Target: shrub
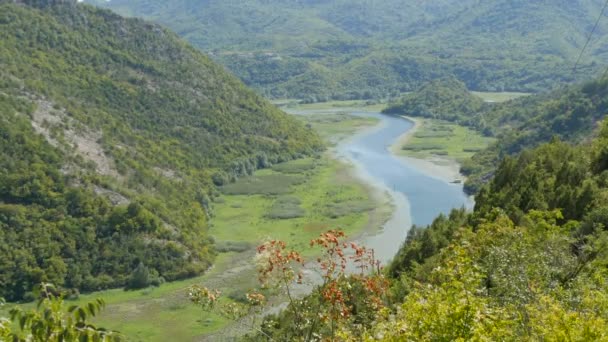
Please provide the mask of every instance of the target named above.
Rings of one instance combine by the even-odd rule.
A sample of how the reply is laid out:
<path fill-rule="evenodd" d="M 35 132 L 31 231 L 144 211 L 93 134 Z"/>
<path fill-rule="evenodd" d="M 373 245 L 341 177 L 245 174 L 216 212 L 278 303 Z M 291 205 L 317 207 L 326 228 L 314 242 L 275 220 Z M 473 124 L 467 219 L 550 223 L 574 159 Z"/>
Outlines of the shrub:
<path fill-rule="evenodd" d="M 374 204 L 368 201 L 358 200 L 360 201 L 350 201 L 328 205 L 325 212 L 325 215 L 331 218 L 336 218 L 346 216 L 351 214 L 364 212 L 372 210 L 375 208 Z"/>
<path fill-rule="evenodd" d="M 305 180 L 305 178 L 301 176 L 286 175 L 280 174 L 275 174 L 273 175 L 267 175 L 243 178 L 238 180 L 234 183 L 227 185 L 222 188 L 222 192 L 229 195 L 253 195 L 257 194 L 262 195 L 279 195 L 288 193 L 291 186 L 302 184 Z"/>
<path fill-rule="evenodd" d="M 235 252 L 240 253 L 249 250 L 253 247 L 250 243 L 237 241 L 238 242 L 232 241 L 222 241 L 217 243 L 215 248 L 218 252 L 222 253 Z"/>
<path fill-rule="evenodd" d="M 301 217 L 305 216 L 306 212 L 303 208 L 300 207 L 300 201 L 298 198 L 291 196 L 285 196 L 277 199 L 273 204 L 267 217 L 271 219 L 289 219 Z"/>

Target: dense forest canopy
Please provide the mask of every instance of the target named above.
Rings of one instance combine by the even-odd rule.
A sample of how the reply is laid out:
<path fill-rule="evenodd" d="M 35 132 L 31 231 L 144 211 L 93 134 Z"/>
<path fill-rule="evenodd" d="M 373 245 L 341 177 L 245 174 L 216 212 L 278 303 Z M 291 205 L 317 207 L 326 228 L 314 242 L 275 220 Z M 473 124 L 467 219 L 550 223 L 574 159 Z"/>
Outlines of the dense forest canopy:
<path fill-rule="evenodd" d="M 471 90 L 535 92 L 552 88 L 559 83 L 584 80 L 597 73 L 608 59 L 605 48 L 608 24 L 602 20 L 575 74 L 570 73 L 604 3 L 600 0 L 553 1 L 469 0 L 420 1 L 416 0 L 349 0 L 303 1 L 262 0 L 240 1 L 208 0 L 204 1 L 116 0 L 87 0 L 126 15 L 147 18 L 168 26 L 197 47 L 209 53 L 244 81 L 268 97 L 279 98 L 296 98 L 318 101 L 329 99 L 383 98 L 414 90 L 426 81 L 452 75 L 463 81 Z"/>
<path fill-rule="evenodd" d="M 280 161 L 314 153 L 323 147 L 316 134 L 248 89 L 237 79 L 166 29 L 137 19 L 124 19 L 108 11 L 70 1 L 0 1 L 0 250 L 0 296 L 12 301 L 28 298 L 32 286 L 42 281 L 73 289 L 94 290 L 126 285 L 132 273 L 144 266 L 152 281 L 171 280 L 199 274 L 210 266 L 214 253 L 207 232 L 215 186 Z"/>

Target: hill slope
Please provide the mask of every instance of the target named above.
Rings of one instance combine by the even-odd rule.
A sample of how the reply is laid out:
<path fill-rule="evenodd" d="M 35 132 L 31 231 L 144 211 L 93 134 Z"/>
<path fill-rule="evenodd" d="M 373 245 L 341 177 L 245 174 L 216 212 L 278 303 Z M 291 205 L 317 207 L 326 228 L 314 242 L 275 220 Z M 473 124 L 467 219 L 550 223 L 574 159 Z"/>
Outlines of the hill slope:
<path fill-rule="evenodd" d="M 0 201 L 0 245 L 3 257 L 0 263 L 0 296 L 14 301 L 26 297 L 33 284 L 49 280 L 63 287 L 91 290 L 126 285 L 131 272 L 143 261 L 152 278 L 176 279 L 200 273 L 210 265 L 214 255 L 207 232 L 214 186 L 279 161 L 313 153 L 323 147 L 314 133 L 261 98 L 202 54 L 165 29 L 139 20 L 122 18 L 108 11 L 67 1 L 0 1 Z"/>
<path fill-rule="evenodd" d="M 391 114 L 404 114 L 415 116 L 454 121 L 459 122 L 467 117 L 475 117 L 475 114 L 483 110 L 486 106 L 482 99 L 470 93 L 464 84 L 456 79 L 452 77 L 451 78 L 435 80 L 424 84 L 420 89 L 404 96 L 396 103 L 383 110 L 384 113 Z"/>
<path fill-rule="evenodd" d="M 255 0 L 237 4 L 218 0 L 197 1 L 191 0 L 166 2 L 157 0 L 89 0 L 127 15 L 148 18 L 170 27 L 198 47 L 209 52 L 248 84 L 270 97 L 326 98 L 381 97 L 418 88 L 423 82 L 453 74 L 473 90 L 499 91 L 504 90 L 537 91 L 551 88 L 557 82 L 581 80 L 594 75 L 608 59 L 605 47 L 608 21 L 601 21 L 578 71 L 573 77 L 571 70 L 603 4 L 602 0 L 550 1 L 468 0 L 464 1 L 444 0 L 431 2 L 387 0 L 347 0 L 307 1 Z M 328 68 L 327 77 L 320 80 L 314 76 L 319 68 Z M 273 81 L 259 75 L 274 74 Z M 293 77 L 301 87 L 294 87 Z"/>
<path fill-rule="evenodd" d="M 490 107 L 488 111 L 478 113 L 471 118 L 469 122 L 472 126 L 485 132 L 495 132 L 498 139 L 496 143 L 473 156 L 472 160 L 463 165 L 463 172 L 469 176 L 466 186 L 468 191 L 475 192 L 483 181 L 489 179 L 500 160 L 507 156 L 511 156 L 549 141 L 554 137 L 570 143 L 579 143 L 589 140 L 594 134 L 600 121 L 604 119 L 608 113 L 608 79 L 599 79 L 582 84 L 570 86 L 553 92 L 517 99 Z"/>

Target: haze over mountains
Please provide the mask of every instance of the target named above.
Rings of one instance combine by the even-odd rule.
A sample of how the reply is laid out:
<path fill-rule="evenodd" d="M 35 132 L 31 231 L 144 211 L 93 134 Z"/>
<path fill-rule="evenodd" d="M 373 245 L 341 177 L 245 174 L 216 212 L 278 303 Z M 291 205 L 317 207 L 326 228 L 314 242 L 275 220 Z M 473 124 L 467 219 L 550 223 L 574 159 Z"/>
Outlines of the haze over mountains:
<path fill-rule="evenodd" d="M 597 73 L 608 58 L 605 34 L 608 30 L 608 24 L 601 22 L 575 74 L 572 69 L 604 2 L 600 0 L 549 1 L 465 0 L 461 1 L 445 0 L 427 1 L 365 0 L 289 1 L 272 0 L 232 1 L 209 0 L 205 1 L 115 0 L 110 1 L 90 0 L 125 15 L 143 17 L 166 25 L 196 46 L 209 53 L 239 77 L 265 95 L 274 98 L 304 98 L 313 101 L 331 98 L 381 98 L 416 89 L 425 81 L 453 74 L 472 90 L 501 91 L 539 91 L 552 88 L 558 83 L 583 80 Z"/>

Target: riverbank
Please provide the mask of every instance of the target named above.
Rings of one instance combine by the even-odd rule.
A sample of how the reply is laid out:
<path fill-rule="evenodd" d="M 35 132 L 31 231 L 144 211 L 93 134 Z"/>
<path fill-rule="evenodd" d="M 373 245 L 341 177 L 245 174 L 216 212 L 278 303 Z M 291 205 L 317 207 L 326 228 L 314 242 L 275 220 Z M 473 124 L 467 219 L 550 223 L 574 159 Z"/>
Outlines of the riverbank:
<path fill-rule="evenodd" d="M 424 173 L 447 182 L 464 181 L 465 177 L 460 173 L 460 163 L 455 159 L 436 156 L 432 156 L 421 158 L 412 157 L 404 153 L 403 147 L 408 145 L 416 133 L 418 133 L 423 126 L 424 120 L 406 116 L 401 117 L 412 122 L 414 127 L 402 135 L 390 146 L 390 150 L 395 156 Z"/>
<path fill-rule="evenodd" d="M 413 123 L 414 127 L 409 131 L 401 136 L 390 148 L 391 152 L 406 163 L 429 175 L 447 182 L 463 182 L 467 179 L 460 173 L 461 162 L 470 158 L 477 152 L 485 148 L 493 142 L 493 138 L 485 137 L 473 130 L 445 121 L 422 118 L 415 118 L 407 116 L 401 116 Z"/>

